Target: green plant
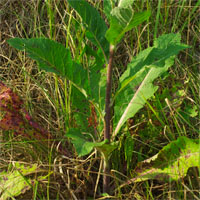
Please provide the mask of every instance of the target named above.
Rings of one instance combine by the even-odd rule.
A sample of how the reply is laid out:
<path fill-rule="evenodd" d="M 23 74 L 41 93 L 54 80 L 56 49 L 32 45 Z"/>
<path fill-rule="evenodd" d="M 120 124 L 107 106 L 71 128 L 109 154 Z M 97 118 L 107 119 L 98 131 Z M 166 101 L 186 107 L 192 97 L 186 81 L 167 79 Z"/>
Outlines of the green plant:
<path fill-rule="evenodd" d="M 39 170 L 38 169 L 38 165 L 36 164 L 31 165 L 33 166 L 24 166 L 24 165 L 17 162 L 16 161 L 13 165 L 13 170 L 9 171 L 4 171 L 0 173 L 0 189 L 1 199 L 3 200 L 10 199 L 10 198 L 14 199 L 14 197 L 18 196 L 24 193 L 32 188 L 37 187 L 37 183 L 46 179 L 51 173 L 51 171 L 48 175 L 44 176 L 40 176 L 33 178 L 28 177 L 28 174 L 30 177 L 30 175 L 41 171 Z M 41 199 L 40 195 L 39 198 Z"/>
<path fill-rule="evenodd" d="M 138 164 L 135 170 L 136 176 L 128 182 L 129 184 L 132 182 L 139 182 L 150 179 L 157 179 L 165 181 L 170 181 L 174 180 L 176 181 L 181 178 L 183 178 L 186 176 L 187 172 L 190 167 L 198 167 L 200 163 L 200 160 L 196 159 L 199 157 L 199 139 L 190 139 L 184 136 L 180 136 L 176 141 L 173 141 L 164 147 L 163 148 L 163 149 L 159 151 L 159 153 L 150 158 L 139 163 Z"/>
<path fill-rule="evenodd" d="M 70 6 L 74 8 L 81 18 L 85 31 L 85 37 L 98 49 L 96 51 L 89 47 L 86 40 L 84 50 L 91 60 L 87 66 L 82 66 L 79 60 L 73 60 L 70 51 L 60 44 L 51 40 L 43 38 L 22 39 L 16 38 L 8 40 L 8 43 L 19 50 L 25 50 L 29 57 L 37 61 L 40 69 L 57 74 L 69 81 L 72 86 L 72 92 L 71 103 L 74 110 L 78 112 L 73 114 L 74 123 L 68 128 L 66 136 L 72 139 L 74 145 L 79 156 L 83 156 L 88 154 L 95 148 L 102 153 L 104 161 L 104 192 L 108 192 L 109 157 L 111 153 L 117 146 L 117 136 L 127 120 L 135 115 L 155 93 L 159 86 L 154 86 L 154 81 L 168 70 L 173 65 L 175 56 L 182 50 L 189 47 L 180 43 L 180 34 L 166 34 L 154 40 L 154 45 L 139 53 L 129 64 L 119 80 L 117 91 L 113 95 L 111 92 L 112 86 L 111 82 L 114 52 L 117 45 L 122 39 L 125 33 L 149 18 L 151 12 L 134 13 L 131 7 L 132 1 L 123 0 L 119 1 L 118 6 L 114 7 L 114 1 L 104 1 L 104 12 L 110 24 L 109 30 L 104 21 L 95 8 L 85 1 L 78 1 L 68 0 Z M 113 130 L 112 135 L 110 132 L 111 126 Z M 104 141 L 101 140 L 104 132 Z M 111 112 L 113 106 L 114 113 Z"/>

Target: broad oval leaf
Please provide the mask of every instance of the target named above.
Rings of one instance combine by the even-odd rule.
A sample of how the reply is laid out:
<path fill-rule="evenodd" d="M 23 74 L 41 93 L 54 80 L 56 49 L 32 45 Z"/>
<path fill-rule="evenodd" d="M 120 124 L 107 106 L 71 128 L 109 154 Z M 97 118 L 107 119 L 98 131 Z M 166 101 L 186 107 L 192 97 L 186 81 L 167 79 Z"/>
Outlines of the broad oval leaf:
<path fill-rule="evenodd" d="M 110 27 L 106 33 L 106 39 L 113 45 L 115 45 L 119 43 L 126 32 L 130 30 L 149 18 L 151 13 L 150 11 L 146 11 L 139 13 L 134 13 L 133 9 L 130 7 L 117 7 L 113 9 L 110 18 Z"/>

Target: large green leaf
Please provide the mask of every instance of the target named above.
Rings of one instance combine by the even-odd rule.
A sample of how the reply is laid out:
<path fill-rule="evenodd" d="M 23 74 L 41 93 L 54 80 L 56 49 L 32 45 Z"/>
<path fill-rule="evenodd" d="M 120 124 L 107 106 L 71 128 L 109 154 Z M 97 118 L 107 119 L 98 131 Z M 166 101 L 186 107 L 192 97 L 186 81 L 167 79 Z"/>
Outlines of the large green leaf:
<path fill-rule="evenodd" d="M 101 48 L 102 52 L 103 52 L 107 55 L 109 48 L 109 44 L 107 40 L 105 38 L 105 34 L 107 30 L 107 27 L 105 22 L 100 15 L 98 11 L 87 2 L 84 0 L 75 1 L 73 0 L 68 0 L 69 3 L 71 7 L 73 7 L 78 13 L 81 17 L 83 21 L 85 26 L 88 31 L 86 35 L 94 44 Z"/>
<path fill-rule="evenodd" d="M 112 10 L 110 18 L 110 27 L 108 31 L 106 33 L 106 39 L 113 45 L 115 45 L 120 42 L 120 41 L 126 32 L 130 30 L 134 27 L 140 24 L 144 21 L 148 19 L 151 13 L 149 12 L 151 11 L 146 11 L 139 13 L 134 13 L 134 12 L 130 5 L 125 7 L 123 6 L 128 4 L 124 3 L 123 2 L 122 6 L 117 7 Z"/>
<path fill-rule="evenodd" d="M 157 179 L 166 181 L 171 180 L 177 180 L 186 176 L 187 172 L 190 167 L 199 167 L 200 170 L 200 140 L 198 139 L 190 139 L 184 136 L 182 136 L 177 139 L 177 140 L 170 143 L 162 149 L 159 153 L 152 157 L 138 164 L 135 170 L 137 174 L 135 178 L 132 179 L 128 182 L 137 182 L 144 181 L 150 179 Z"/>
<path fill-rule="evenodd" d="M 29 57 L 37 61 L 39 65 L 40 68 L 48 72 L 53 72 L 59 75 L 65 76 L 66 74 L 70 79 L 72 78 L 73 70 L 72 71 L 73 64 L 71 56 L 69 49 L 67 49 L 61 44 L 49 39 L 45 38 L 33 38 L 29 39 L 17 38 L 12 38 L 7 41 L 9 44 L 19 50 L 25 50 Z"/>
<path fill-rule="evenodd" d="M 75 129 L 71 128 L 67 133 L 66 136 L 72 139 L 72 143 L 73 143 L 78 154 L 78 156 L 83 156 L 88 154 L 96 147 L 100 147 L 104 145 L 107 141 L 105 140 L 101 142 L 93 142 L 89 141 L 88 135 L 86 134 L 82 134 L 80 130 L 79 129 Z"/>
<path fill-rule="evenodd" d="M 36 180 L 36 179 L 25 177 L 28 175 L 35 173 L 38 167 L 35 163 L 31 166 L 24 166 L 24 165 L 17 162 L 15 164 L 15 169 L 9 172 L 4 172 L 6 171 L 0 172 L 0 199 L 3 200 L 10 199 L 24 193 L 32 187 L 30 186 L 33 186 Z M 46 176 L 39 176 L 38 175 L 37 180 L 42 180 L 46 179 Z"/>
<path fill-rule="evenodd" d="M 79 90 L 86 95 L 85 89 L 87 90 L 88 85 L 87 78 L 87 74 L 86 70 L 84 70 L 82 66 L 73 61 L 71 57 L 70 50 L 65 48 L 63 45 L 52 40 L 45 38 L 34 38 L 28 39 L 16 38 L 12 38 L 7 41 L 9 44 L 19 50 L 25 50 L 29 57 L 37 61 L 39 68 L 44 70 L 48 72 L 53 72 L 57 74 L 65 77 L 72 81 L 77 87 L 78 85 Z"/>
<path fill-rule="evenodd" d="M 37 61 L 39 68 L 44 70 L 48 72 L 52 72 L 65 77 L 73 84 L 71 96 L 71 100 L 73 109 L 78 109 L 79 112 L 74 113 L 75 124 L 77 124 L 80 129 L 85 131 L 88 130 L 88 123 L 87 119 L 90 115 L 90 109 L 88 100 L 95 103 L 97 105 L 99 113 L 97 114 L 101 115 L 104 109 L 105 99 L 106 76 L 105 75 L 104 69 L 102 69 L 102 63 L 99 59 L 97 53 L 91 50 L 92 56 L 96 55 L 96 64 L 92 67 L 88 67 L 91 69 L 87 72 L 82 66 L 72 60 L 71 55 L 69 49 L 67 49 L 61 44 L 49 39 L 41 38 L 24 39 L 16 38 L 13 39 L 9 39 L 8 42 L 10 45 L 20 50 L 25 50 L 29 57 Z"/>
<path fill-rule="evenodd" d="M 87 98 L 80 92 L 75 88 L 74 87 L 71 96 L 71 101 L 77 111 L 73 113 L 74 118 L 78 128 L 82 131 L 88 131 L 89 133 L 93 130 L 94 132 L 94 127 L 89 126 L 88 119 L 94 119 L 93 113 L 91 111 L 91 106 L 95 107 L 95 112 L 98 126 L 96 127 L 95 128 L 99 132 L 101 132 L 103 128 L 104 122 L 105 99 L 106 89 L 106 69 L 101 67 L 102 65 L 97 61 L 95 61 L 95 65 L 89 66 L 88 78 L 88 82 L 89 88 L 87 91 Z"/>
<path fill-rule="evenodd" d="M 122 75 L 120 79 L 120 85 L 115 97 L 115 108 L 114 106 L 115 114 L 115 129 L 113 137 L 116 135 L 126 120 L 134 116 L 144 105 L 149 98 L 152 97 L 158 88 L 158 86 L 155 86 L 153 83 L 155 79 L 168 70 L 168 68 L 172 66 L 174 62 L 174 58 L 173 56 L 177 55 L 179 51 L 184 49 L 188 47 L 188 46 L 180 43 L 180 34 L 168 34 L 160 37 L 154 42 L 154 46 L 142 51 L 139 55 L 134 58 L 128 66 L 126 71 Z"/>

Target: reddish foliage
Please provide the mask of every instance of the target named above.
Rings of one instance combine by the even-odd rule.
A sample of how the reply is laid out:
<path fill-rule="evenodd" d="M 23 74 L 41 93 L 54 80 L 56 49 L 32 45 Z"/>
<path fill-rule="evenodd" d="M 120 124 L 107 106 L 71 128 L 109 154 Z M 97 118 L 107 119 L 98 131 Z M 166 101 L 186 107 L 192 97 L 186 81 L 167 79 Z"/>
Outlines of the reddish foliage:
<path fill-rule="evenodd" d="M 0 129 L 7 131 L 9 131 L 9 130 L 13 131 L 16 136 L 20 135 L 24 137 L 25 138 L 33 140 L 34 139 L 38 141 L 43 145 L 45 146 L 49 144 L 51 144 L 52 138 L 51 134 L 45 130 L 37 123 L 36 123 L 23 106 L 23 102 L 16 93 L 15 93 L 9 88 L 4 84 L 0 81 Z M 63 146 L 59 145 L 59 147 L 57 150 L 61 153 L 69 156 L 66 150 Z M 55 144 L 59 144 L 56 141 Z"/>
<path fill-rule="evenodd" d="M 96 129 L 98 125 L 97 116 L 96 111 L 94 105 L 90 104 L 91 115 L 90 116 L 87 120 L 88 120 L 88 125 L 89 123 L 88 127 L 94 127 Z"/>
<path fill-rule="evenodd" d="M 0 83 L 0 129 L 5 130 L 13 130 L 15 135 L 21 135 L 27 138 L 32 139 L 42 140 L 46 140 L 50 138 L 50 134 L 47 132 L 37 124 L 23 107 L 23 102 L 19 97 L 18 95 L 14 93 L 11 89 L 1 82 Z"/>

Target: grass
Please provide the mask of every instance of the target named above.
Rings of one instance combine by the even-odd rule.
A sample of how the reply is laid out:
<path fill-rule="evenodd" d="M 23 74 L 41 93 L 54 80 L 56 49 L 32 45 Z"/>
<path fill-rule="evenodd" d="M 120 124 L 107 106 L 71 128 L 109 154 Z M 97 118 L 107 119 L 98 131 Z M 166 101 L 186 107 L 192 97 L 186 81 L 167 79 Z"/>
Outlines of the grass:
<path fill-rule="evenodd" d="M 153 99 L 128 123 L 129 135 L 133 142 L 134 150 L 130 160 L 124 156 L 125 148 L 125 143 L 129 141 L 126 134 L 122 133 L 120 137 L 120 148 L 112 156 L 112 179 L 116 187 L 111 189 L 113 199 L 200 199 L 200 184 L 199 173 L 196 168 L 189 169 L 188 176 L 178 182 L 159 182 L 154 180 L 131 184 L 122 188 L 117 187 L 129 179 L 134 172 L 134 168 L 138 162 L 156 154 L 166 144 L 182 135 L 192 138 L 199 138 L 199 110 L 200 106 L 199 93 L 199 64 L 200 56 L 198 52 L 200 41 L 199 33 L 200 27 L 199 19 L 200 1 L 180 1 L 167 0 L 149 1 L 134 1 L 134 8 L 138 11 L 148 8 L 152 11 L 152 15 L 147 23 L 140 26 L 126 34 L 124 41 L 118 46 L 115 58 L 114 80 L 116 85 L 119 76 L 125 69 L 128 61 L 140 51 L 151 45 L 154 38 L 165 33 L 180 32 L 182 36 L 182 42 L 188 44 L 191 48 L 183 52 L 178 56 L 174 65 L 166 76 L 161 78 L 155 83 L 161 87 Z M 70 104 L 71 98 L 71 87 L 69 82 L 51 74 L 46 74 L 38 69 L 36 63 L 27 58 L 25 52 L 18 52 L 7 45 L 6 40 L 12 37 L 47 37 L 55 40 L 70 48 L 74 58 L 82 60 L 86 66 L 89 61 L 83 51 L 84 30 L 79 26 L 80 20 L 70 8 L 65 0 L 61 1 L 49 0 L 45 1 L 1 0 L 0 8 L 0 79 L 22 97 L 26 108 L 33 117 L 60 142 L 68 127 L 74 127 L 73 115 L 74 111 Z M 85 158 L 78 158 L 72 145 L 66 140 L 65 148 L 66 154 L 54 154 L 52 150 L 59 143 L 49 146 L 46 153 L 34 147 L 28 142 L 23 142 L 13 136 L 11 132 L 1 132 L 1 155 L 0 166 L 1 170 L 8 170 L 11 163 L 18 161 L 30 165 L 37 162 L 43 173 L 54 173 L 45 180 L 36 182 L 32 189 L 17 197 L 17 199 L 87 199 L 91 198 L 102 199 L 101 192 L 101 175 L 102 165 L 98 154 L 94 153 Z M 101 12 L 101 3 L 91 1 Z M 77 32 L 75 27 L 80 27 Z"/>

